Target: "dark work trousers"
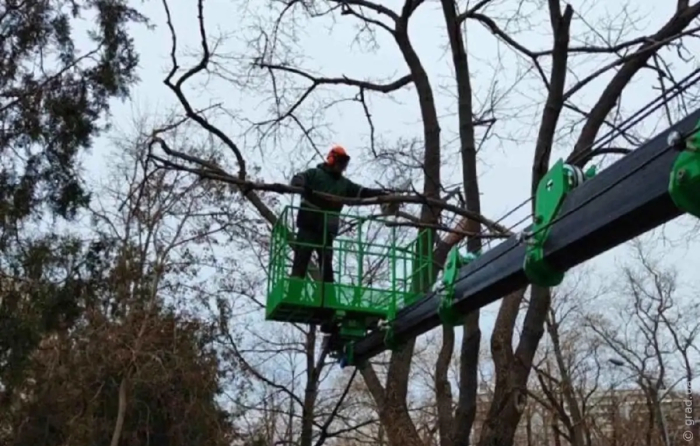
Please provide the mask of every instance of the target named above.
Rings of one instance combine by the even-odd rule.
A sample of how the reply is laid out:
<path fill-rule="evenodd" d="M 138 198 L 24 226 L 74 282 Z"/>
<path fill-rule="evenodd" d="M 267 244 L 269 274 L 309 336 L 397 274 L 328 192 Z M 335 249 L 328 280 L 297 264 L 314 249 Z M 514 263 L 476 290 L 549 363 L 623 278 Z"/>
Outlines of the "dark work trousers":
<path fill-rule="evenodd" d="M 304 229 L 299 229 L 296 235 L 296 241 L 300 244 L 294 243 L 294 252 L 291 276 L 301 278 L 306 276 L 313 252 L 317 253 L 321 270 L 322 281 L 330 283 L 334 282 L 334 275 L 332 262 L 333 258 L 333 252 L 332 247 L 334 239 L 330 234 L 326 235 L 325 244 L 322 232 L 312 231 Z"/>
<path fill-rule="evenodd" d="M 334 239 L 332 235 L 327 233 L 324 244 L 323 231 L 313 231 L 300 228 L 297 232 L 295 241 L 301 244 L 294 243 L 294 249 L 291 276 L 298 278 L 305 278 L 306 276 L 313 252 L 317 252 L 321 272 L 322 282 L 327 283 L 334 283 L 333 258 L 333 252 L 332 248 Z M 330 320 L 329 322 L 321 325 L 321 331 L 325 333 L 330 333 L 334 331 L 334 325 Z M 309 244 L 314 246 L 302 245 L 301 243 Z"/>

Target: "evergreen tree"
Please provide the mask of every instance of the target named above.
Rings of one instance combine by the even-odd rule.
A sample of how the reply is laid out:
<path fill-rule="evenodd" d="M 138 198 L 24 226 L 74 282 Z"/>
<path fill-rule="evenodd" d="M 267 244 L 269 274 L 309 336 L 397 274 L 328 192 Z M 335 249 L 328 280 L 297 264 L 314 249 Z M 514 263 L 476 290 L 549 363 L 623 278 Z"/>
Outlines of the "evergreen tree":
<path fill-rule="evenodd" d="M 124 98 L 135 81 L 138 58 L 127 28 L 132 23 L 145 23 L 145 19 L 124 0 L 6 0 L 0 7 L 0 178 L 0 406 L 10 398 L 13 385 L 21 374 L 28 355 L 36 346 L 43 334 L 61 326 L 67 328 L 76 318 L 81 306 L 80 301 L 88 292 L 89 280 L 85 277 L 95 256 L 84 256 L 101 250 L 101 246 L 86 246 L 75 238 L 57 238 L 44 221 L 48 216 L 70 220 L 88 202 L 89 196 L 81 181 L 77 162 L 79 153 L 88 147 L 104 126 L 111 98 Z M 81 40 L 77 24 L 90 26 Z"/>

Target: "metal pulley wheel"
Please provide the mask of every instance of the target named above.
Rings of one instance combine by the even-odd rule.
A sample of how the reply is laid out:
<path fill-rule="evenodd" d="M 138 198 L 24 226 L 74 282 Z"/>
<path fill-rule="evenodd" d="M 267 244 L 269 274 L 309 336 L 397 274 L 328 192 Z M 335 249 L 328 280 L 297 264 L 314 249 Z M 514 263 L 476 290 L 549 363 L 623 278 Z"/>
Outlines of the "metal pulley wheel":
<path fill-rule="evenodd" d="M 585 176 L 583 171 L 578 167 L 574 165 L 568 164 L 564 164 L 564 169 L 568 175 L 570 187 L 575 188 L 582 184 L 585 180 Z"/>

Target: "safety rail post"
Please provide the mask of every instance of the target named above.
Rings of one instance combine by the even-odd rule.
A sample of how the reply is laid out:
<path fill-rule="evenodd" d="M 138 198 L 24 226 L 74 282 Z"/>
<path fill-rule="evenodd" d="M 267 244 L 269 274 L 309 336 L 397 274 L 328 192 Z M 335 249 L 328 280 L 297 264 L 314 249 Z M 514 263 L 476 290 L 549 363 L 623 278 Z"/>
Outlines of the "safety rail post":
<path fill-rule="evenodd" d="M 397 285 L 396 268 L 397 264 L 396 247 L 396 227 L 392 226 L 390 229 L 390 241 L 389 246 L 391 262 L 391 296 L 387 313 L 387 318 L 385 322 L 385 328 L 384 342 L 388 349 L 395 349 L 393 322 L 396 316 L 397 308 Z"/>
<path fill-rule="evenodd" d="M 358 306 L 361 304 L 363 291 L 362 287 L 364 283 L 363 281 L 364 267 L 363 263 L 364 261 L 364 246 L 362 236 L 364 232 L 362 229 L 365 220 L 361 218 L 358 218 L 357 231 L 357 236 L 356 240 L 358 251 L 358 263 L 357 286 L 355 287 L 353 299 L 354 299 L 353 305 Z"/>
<path fill-rule="evenodd" d="M 417 245 L 413 257 L 413 263 L 418 266 L 412 273 L 413 282 L 415 283 L 417 278 L 417 285 L 412 286 L 411 294 L 412 298 L 411 304 L 415 301 L 416 296 L 428 290 L 434 279 L 433 274 L 432 262 L 433 238 L 433 230 L 428 229 L 418 230 Z"/>
<path fill-rule="evenodd" d="M 428 230 L 427 240 L 428 246 L 425 251 L 425 255 L 422 254 L 421 257 L 423 263 L 422 267 L 427 269 L 426 277 L 427 281 L 422 288 L 429 289 L 430 285 L 436 278 L 434 275 L 434 268 L 433 253 L 434 241 L 433 237 L 434 233 L 432 230 Z"/>
<path fill-rule="evenodd" d="M 337 279 L 338 283 L 342 282 L 345 270 L 347 267 L 347 241 L 340 239 L 338 247 L 338 256 L 336 256 L 338 263 Z"/>
<path fill-rule="evenodd" d="M 270 260 L 269 264 L 269 268 L 267 280 L 267 293 L 269 296 L 272 292 L 272 289 L 274 281 L 275 264 L 276 262 L 274 261 L 275 257 L 273 256 L 275 244 L 276 232 L 276 223 L 272 229 L 272 233 L 270 239 L 270 243 L 268 249 L 268 257 Z"/>
<path fill-rule="evenodd" d="M 286 231 L 281 231 L 286 228 L 284 218 L 287 211 L 285 208 L 281 216 L 282 220 L 278 219 L 273 226 L 272 236 L 270 246 L 271 258 L 275 260 L 271 264 L 271 270 L 270 275 L 272 279 L 270 285 L 270 293 L 273 287 L 281 280 L 286 265 L 286 261 L 280 262 L 279 257 L 284 254 L 284 259 L 286 260 L 286 251 L 288 240 L 282 236 L 286 235 Z M 282 268 L 283 272 L 279 272 Z"/>
<path fill-rule="evenodd" d="M 326 272 L 324 269 L 325 265 L 324 259 L 325 257 L 325 249 L 327 245 L 328 232 L 328 213 L 319 211 L 323 216 L 322 237 L 321 247 L 320 251 L 322 255 L 319 261 L 321 273 L 322 293 L 322 303 L 325 303 L 325 284 L 324 280 Z"/>

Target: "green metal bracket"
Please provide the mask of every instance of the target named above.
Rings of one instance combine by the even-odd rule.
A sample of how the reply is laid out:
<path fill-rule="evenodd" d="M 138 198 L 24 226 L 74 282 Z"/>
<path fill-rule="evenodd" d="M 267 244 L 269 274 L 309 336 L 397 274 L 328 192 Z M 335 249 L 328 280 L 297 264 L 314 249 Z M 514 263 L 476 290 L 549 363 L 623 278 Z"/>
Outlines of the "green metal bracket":
<path fill-rule="evenodd" d="M 384 342 L 386 346 L 390 351 L 394 351 L 398 346 L 398 343 L 396 342 L 393 327 L 390 322 L 389 324 L 385 329 L 385 331 Z"/>
<path fill-rule="evenodd" d="M 353 365 L 352 360 L 353 362 L 354 343 L 359 339 L 363 338 L 367 333 L 367 324 L 365 320 L 353 318 L 344 318 L 338 320 L 340 327 L 338 334 L 342 348 L 338 351 L 331 352 L 331 357 L 343 359 L 344 363 L 340 365 Z"/>
<path fill-rule="evenodd" d="M 699 121 L 692 133 L 686 140 L 684 145 L 679 147 L 682 151 L 676 158 L 673 165 L 670 177 L 669 188 L 669 195 L 676 206 L 681 210 L 700 219 L 700 135 L 697 130 L 700 130 L 700 123 Z M 681 141 L 681 135 L 673 132 L 669 137 L 669 144 L 675 145 Z"/>
<path fill-rule="evenodd" d="M 353 340 L 359 339 L 365 336 L 367 331 L 367 328 L 364 321 L 360 321 L 355 319 L 346 319 L 341 325 L 339 334 L 341 338 L 344 342 L 355 341 Z"/>
<path fill-rule="evenodd" d="M 529 281 L 533 284 L 546 287 L 557 286 L 563 281 L 565 272 L 556 270 L 549 265 L 544 257 L 544 246 L 550 232 L 551 225 L 557 217 L 562 204 L 568 193 L 587 179 L 592 178 L 596 172 L 594 167 L 589 168 L 584 174 L 578 167 L 566 164 L 560 158 L 541 180 L 536 191 L 534 221 L 530 232 L 527 236 L 527 246 L 523 269 Z"/>
<path fill-rule="evenodd" d="M 384 338 L 384 342 L 386 346 L 389 350 L 395 350 L 398 346 L 396 341 L 394 332 L 393 325 L 396 315 L 396 307 L 395 303 L 391 305 L 387 316 L 386 325 L 382 328 L 385 332 Z"/>
<path fill-rule="evenodd" d="M 468 253 L 465 255 L 460 254 L 458 247 L 456 246 L 449 251 L 444 267 L 442 281 L 443 290 L 440 304 L 438 310 L 439 317 L 444 325 L 450 326 L 454 326 L 458 324 L 462 317 L 453 307 L 455 291 L 455 283 L 459 274 L 459 269 L 468 264 L 477 258 L 479 254 Z"/>
<path fill-rule="evenodd" d="M 348 366 L 355 366 L 354 349 L 355 341 L 347 343 L 344 347 L 344 354 L 340 358 L 340 364 L 341 368 Z"/>

